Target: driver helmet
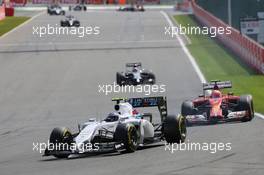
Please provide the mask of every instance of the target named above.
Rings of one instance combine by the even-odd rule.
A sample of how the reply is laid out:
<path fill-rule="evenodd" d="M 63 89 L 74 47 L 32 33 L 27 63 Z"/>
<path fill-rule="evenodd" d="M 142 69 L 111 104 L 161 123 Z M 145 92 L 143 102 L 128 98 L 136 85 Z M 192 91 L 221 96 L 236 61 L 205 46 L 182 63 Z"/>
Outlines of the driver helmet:
<path fill-rule="evenodd" d="M 113 112 L 109 113 L 107 117 L 104 121 L 109 122 L 119 121 L 118 120 L 119 118 L 119 114 L 116 112 Z"/>
<path fill-rule="evenodd" d="M 132 72 L 138 72 L 138 70 L 139 70 L 137 66 L 134 66 L 132 70 Z"/>
<path fill-rule="evenodd" d="M 212 90 L 206 90 L 204 94 L 205 94 L 206 97 L 210 97 L 212 94 Z"/>
<path fill-rule="evenodd" d="M 211 94 L 212 98 L 221 98 L 222 96 L 221 92 L 218 90 L 213 90 L 212 92 L 212 96 Z"/>

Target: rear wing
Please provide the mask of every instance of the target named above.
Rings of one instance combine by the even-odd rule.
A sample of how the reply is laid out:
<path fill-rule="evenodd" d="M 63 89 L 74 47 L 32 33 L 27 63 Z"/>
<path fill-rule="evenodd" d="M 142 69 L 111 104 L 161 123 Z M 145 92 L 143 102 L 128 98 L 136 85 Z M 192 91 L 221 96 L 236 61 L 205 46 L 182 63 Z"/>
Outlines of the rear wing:
<path fill-rule="evenodd" d="M 130 98 L 126 100 L 129 103 L 134 107 L 132 108 L 149 107 L 158 107 L 158 108 L 161 118 L 162 123 L 167 116 L 167 102 L 166 97 L 160 96 L 156 96 L 158 97 L 150 97 L 134 98 Z"/>
<path fill-rule="evenodd" d="M 143 65 L 139 62 L 135 63 L 128 63 L 127 62 L 126 67 L 141 67 Z"/>
<path fill-rule="evenodd" d="M 126 101 L 128 99 L 126 98 L 112 98 L 112 102 L 113 101 L 117 102 L 115 103 L 118 104 L 122 101 Z"/>
<path fill-rule="evenodd" d="M 203 90 L 215 90 L 227 88 L 232 88 L 232 85 L 231 81 L 224 81 L 214 80 L 208 83 L 203 83 Z"/>

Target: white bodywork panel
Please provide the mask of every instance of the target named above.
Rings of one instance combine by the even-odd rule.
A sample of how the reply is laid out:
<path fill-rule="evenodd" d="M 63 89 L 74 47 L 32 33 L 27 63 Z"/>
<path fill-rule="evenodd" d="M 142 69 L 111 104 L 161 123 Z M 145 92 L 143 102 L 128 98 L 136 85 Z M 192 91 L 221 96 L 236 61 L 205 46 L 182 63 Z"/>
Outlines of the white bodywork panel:
<path fill-rule="evenodd" d="M 119 119 L 118 121 L 110 122 L 103 121 L 99 122 L 92 119 L 85 123 L 80 127 L 81 131 L 80 132 L 73 140 L 77 143 L 76 144 L 81 146 L 83 142 L 84 143 L 91 142 L 94 137 L 94 136 L 98 134 L 98 130 L 103 129 L 114 132 L 119 122 L 124 123 L 131 123 L 135 125 L 135 126 L 139 126 L 140 139 L 140 143 L 143 143 L 144 138 L 153 138 L 154 136 L 154 126 L 147 120 L 139 118 L 135 118 L 137 117 L 133 115 L 133 108 L 130 103 L 124 102 L 126 103 L 120 103 L 119 106 L 118 114 Z"/>

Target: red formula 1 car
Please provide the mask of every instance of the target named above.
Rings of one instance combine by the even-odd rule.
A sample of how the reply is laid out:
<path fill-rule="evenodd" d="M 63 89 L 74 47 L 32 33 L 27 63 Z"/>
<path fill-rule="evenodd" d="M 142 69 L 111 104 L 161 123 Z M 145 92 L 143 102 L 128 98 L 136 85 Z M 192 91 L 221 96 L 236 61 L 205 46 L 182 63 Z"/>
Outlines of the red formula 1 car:
<path fill-rule="evenodd" d="M 197 98 L 191 101 L 186 101 L 182 103 L 181 114 L 186 117 L 186 122 L 188 125 L 199 124 L 214 124 L 219 122 L 236 121 L 242 121 L 244 122 L 253 120 L 254 115 L 253 100 L 251 95 L 247 95 L 235 96 L 231 92 L 224 94 L 219 90 L 226 88 L 231 88 L 232 86 L 231 81 L 212 81 L 209 83 L 203 83 L 203 91 L 204 93 Z"/>

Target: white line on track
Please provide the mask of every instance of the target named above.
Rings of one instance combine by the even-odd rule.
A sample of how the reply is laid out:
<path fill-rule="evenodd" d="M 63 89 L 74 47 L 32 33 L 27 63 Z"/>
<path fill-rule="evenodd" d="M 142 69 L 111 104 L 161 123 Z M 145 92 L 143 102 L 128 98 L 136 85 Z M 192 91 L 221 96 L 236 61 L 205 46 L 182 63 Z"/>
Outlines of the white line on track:
<path fill-rule="evenodd" d="M 187 56 L 199 78 L 202 83 L 205 83 L 206 81 L 205 77 L 204 76 L 196 62 L 194 58 L 186 47 L 183 41 L 180 37 L 178 33 L 176 33 L 176 37 L 180 44 L 183 50 Z M 160 11 L 160 13 L 164 16 L 168 23 L 169 23 L 170 27 L 174 27 L 174 25 L 167 13 L 163 12 L 165 11 Z"/>
<path fill-rule="evenodd" d="M 54 44 L 57 45 L 73 45 L 90 44 L 124 44 L 141 43 L 175 43 L 175 41 L 173 40 L 139 40 L 137 41 L 105 41 L 85 42 L 49 42 L 37 43 L 33 42 L 21 43 L 10 43 L 0 44 L 0 46 L 26 46 L 35 45 L 42 46 Z M 144 39 L 144 36 L 141 36 L 141 39 Z"/>
<path fill-rule="evenodd" d="M 1 39 L 12 33 L 21 27 L 27 24 L 34 19 L 41 15 L 45 13 L 47 11 L 42 11 L 44 12 L 41 12 L 30 18 L 30 19 L 16 27 L 11 30 L 0 37 L 0 39 Z"/>
<path fill-rule="evenodd" d="M 264 119 L 264 115 L 259 113 L 255 113 L 255 116 L 260 117 L 258 118 Z"/>
<path fill-rule="evenodd" d="M 206 82 L 206 80 L 204 76 L 196 62 L 194 58 L 186 47 L 184 43 L 180 37 L 178 33 L 176 33 L 176 37 L 178 40 L 183 50 L 186 54 L 195 70 L 199 78 L 202 83 Z M 164 16 L 168 23 L 169 23 L 170 27 L 174 27 L 174 25 L 167 13 L 163 12 L 165 11 L 160 11 L 160 13 Z M 255 116 L 260 117 L 258 118 L 264 119 L 264 115 L 259 113 L 255 113 Z"/>

